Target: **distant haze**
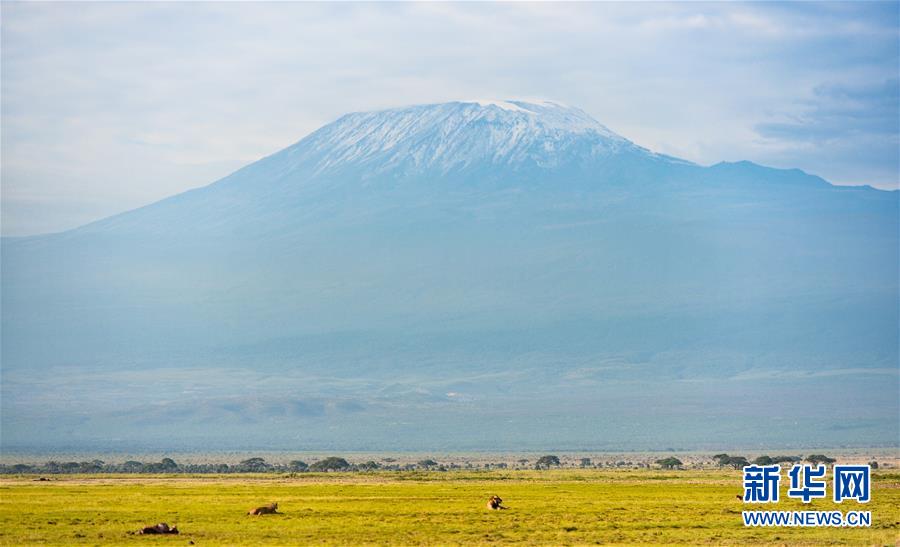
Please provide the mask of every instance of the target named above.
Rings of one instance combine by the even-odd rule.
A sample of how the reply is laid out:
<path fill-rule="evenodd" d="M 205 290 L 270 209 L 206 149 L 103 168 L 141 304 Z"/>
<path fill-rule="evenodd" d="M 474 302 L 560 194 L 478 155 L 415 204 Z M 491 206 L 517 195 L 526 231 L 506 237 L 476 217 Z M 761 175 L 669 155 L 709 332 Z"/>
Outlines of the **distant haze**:
<path fill-rule="evenodd" d="M 2 239 L 2 442 L 5 450 L 563 450 L 567 451 L 862 446 L 896 446 L 900 426 L 898 363 L 898 192 L 837 186 L 803 171 L 774 169 L 745 161 L 702 165 L 652 151 L 616 133 L 575 105 L 502 98 L 432 104 L 343 115 L 294 144 L 206 186 L 57 235 Z"/>

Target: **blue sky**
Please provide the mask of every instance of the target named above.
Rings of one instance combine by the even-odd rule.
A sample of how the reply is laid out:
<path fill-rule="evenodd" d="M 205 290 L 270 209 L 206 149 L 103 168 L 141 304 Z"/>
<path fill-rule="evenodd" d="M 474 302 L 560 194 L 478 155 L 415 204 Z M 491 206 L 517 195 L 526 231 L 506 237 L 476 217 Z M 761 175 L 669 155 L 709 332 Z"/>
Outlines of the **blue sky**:
<path fill-rule="evenodd" d="M 23 235 L 66 229 L 210 182 L 247 163 L 286 146 L 344 113 L 410 104 L 477 98 L 547 98 L 578 106 L 615 131 L 651 149 L 702 163 L 745 159 L 780 167 L 799 167 L 836 183 L 898 188 L 900 11 L 897 3 L 701 3 L 503 4 L 73 3 L 4 3 L 2 14 L 2 234 Z"/>

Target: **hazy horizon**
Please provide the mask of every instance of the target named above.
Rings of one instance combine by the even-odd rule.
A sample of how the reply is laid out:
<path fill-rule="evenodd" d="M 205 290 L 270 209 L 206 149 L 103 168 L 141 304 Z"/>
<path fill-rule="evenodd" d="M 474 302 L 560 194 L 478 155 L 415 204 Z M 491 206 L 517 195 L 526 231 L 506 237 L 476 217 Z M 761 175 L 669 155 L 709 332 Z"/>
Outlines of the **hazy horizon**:
<path fill-rule="evenodd" d="M 741 162 L 704 167 L 647 150 L 617 134 L 580 109 L 549 103 L 445 103 L 347 116 L 212 185 L 63 234 L 3 241 L 3 443 L 12 446 L 160 446 L 194 448 L 219 446 L 441 449 L 538 449 L 543 447 L 648 450 L 662 446 L 695 449 L 757 443 L 772 446 L 837 444 L 866 445 L 892 443 L 898 430 L 897 193 L 835 186 L 813 175 Z"/>
<path fill-rule="evenodd" d="M 7 3 L 2 3 L 2 187 L 0 239 L 0 447 L 29 448 L 266 449 L 503 450 L 715 450 L 723 446 L 894 446 L 900 436 L 900 50 L 898 3 L 342 3 Z"/>

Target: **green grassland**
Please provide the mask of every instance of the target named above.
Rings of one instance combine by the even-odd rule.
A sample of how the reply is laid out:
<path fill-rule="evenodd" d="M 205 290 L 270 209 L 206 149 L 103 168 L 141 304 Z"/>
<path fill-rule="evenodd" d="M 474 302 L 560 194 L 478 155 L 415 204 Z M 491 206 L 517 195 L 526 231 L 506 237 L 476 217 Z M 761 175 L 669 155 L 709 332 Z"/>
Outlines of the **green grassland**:
<path fill-rule="evenodd" d="M 790 499 L 774 505 L 750 507 L 735 497 L 742 492 L 740 471 L 560 470 L 553 471 L 417 472 L 277 475 L 179 476 L 108 475 L 58 476 L 47 482 L 37 482 L 33 476 L 9 477 L 0 481 L 0 545 L 101 545 L 124 544 L 194 545 L 414 544 L 445 545 L 450 544 L 521 543 L 561 545 L 604 544 L 840 544 L 895 545 L 900 539 L 900 474 L 886 470 L 873 472 L 872 502 L 862 505 L 850 501 L 838 506 L 827 500 L 817 500 L 807 506 Z M 799 509 L 871 510 L 872 528 L 744 528 L 741 518 L 742 509 Z M 177 525 L 182 533 L 176 536 L 140 536 L 127 533 L 162 521 Z M 282 514 L 258 517 L 245 515 L 249 508 L 277 500 Z M 484 505 L 491 494 L 501 495 L 509 511 L 489 511 Z"/>

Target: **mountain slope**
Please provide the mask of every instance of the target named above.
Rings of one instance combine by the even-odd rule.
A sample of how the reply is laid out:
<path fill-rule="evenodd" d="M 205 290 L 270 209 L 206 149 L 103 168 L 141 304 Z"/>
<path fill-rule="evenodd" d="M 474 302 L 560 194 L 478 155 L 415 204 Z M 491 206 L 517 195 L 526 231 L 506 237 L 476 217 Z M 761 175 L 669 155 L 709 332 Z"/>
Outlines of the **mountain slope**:
<path fill-rule="evenodd" d="M 76 231 L 101 231 L 105 229 L 171 231 L 170 213 L 180 221 L 196 222 L 193 228 L 203 230 L 204 222 L 219 224 L 227 215 L 232 226 L 257 224 L 257 215 L 267 227 L 278 226 L 278 213 L 290 206 L 290 216 L 310 214 L 310 206 L 337 208 L 360 201 L 368 209 L 383 205 L 378 198 L 397 200 L 429 198 L 428 192 L 461 190 L 468 193 L 488 192 L 525 183 L 536 185 L 563 183 L 568 193 L 583 185 L 630 183 L 659 180 L 659 172 L 677 173 L 694 171 L 696 166 L 685 161 L 654 154 L 613 133 L 580 110 L 551 103 L 495 102 L 484 105 L 474 102 L 417 106 L 377 112 L 348 114 L 281 151 L 252 164 L 207 187 L 194 190 L 144 208 L 95 223 Z"/>
<path fill-rule="evenodd" d="M 507 101 L 438 104 L 343 116 L 293 145 L 205 187 L 62 234 L 2 241 L 3 443 L 89 443 L 114 437 L 131 444 L 157 428 L 173 443 L 227 443 L 235 437 L 283 447 L 373 448 L 406 438 L 403 448 L 487 448 L 506 438 L 510 448 L 572 446 L 639 448 L 740 444 L 743 437 L 777 443 L 892 442 L 897 426 L 898 192 L 836 187 L 800 171 L 771 169 L 746 162 L 705 167 L 652 153 L 609 131 L 582 111 L 550 103 Z M 803 423 L 803 431 L 769 431 L 763 425 L 780 419 Z M 817 409 L 824 395 L 841 404 L 824 417 Z"/>

